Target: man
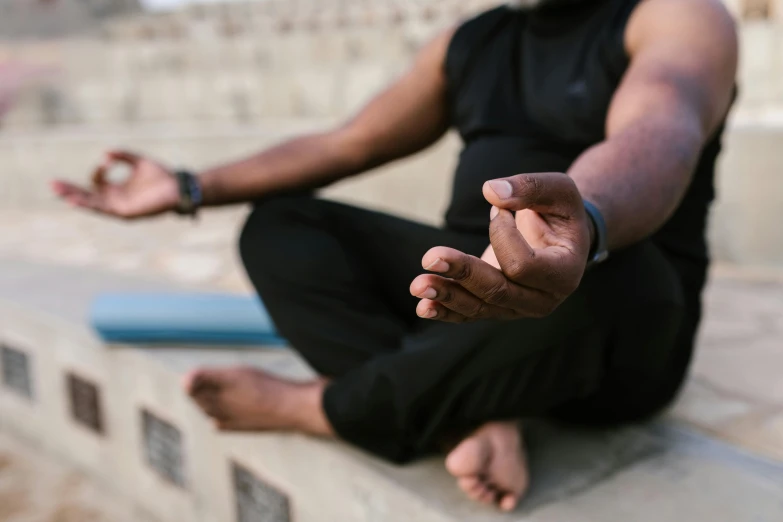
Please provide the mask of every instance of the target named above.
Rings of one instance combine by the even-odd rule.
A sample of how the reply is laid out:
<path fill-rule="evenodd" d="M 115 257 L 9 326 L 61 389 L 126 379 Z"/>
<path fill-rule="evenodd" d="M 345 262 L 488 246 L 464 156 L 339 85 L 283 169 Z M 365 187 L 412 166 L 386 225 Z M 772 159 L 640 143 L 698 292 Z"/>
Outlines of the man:
<path fill-rule="evenodd" d="M 708 260 L 704 232 L 723 123 L 732 101 L 738 47 L 732 20 L 718 0 L 535 0 L 529 5 L 501 6 L 439 36 L 422 50 L 411 70 L 347 123 L 331 131 L 291 140 L 246 160 L 206 171 L 194 178 L 128 152 L 111 152 L 97 171 L 92 189 L 56 182 L 55 191 L 72 204 L 128 219 L 174 210 L 251 201 L 256 204 L 239 241 L 243 262 L 279 330 L 323 377 L 311 382 L 288 382 L 251 368 L 203 369 L 188 375 L 184 386 L 219 428 L 229 430 L 295 430 L 323 437 L 339 437 L 384 458 L 401 463 L 433 451 L 447 450 L 446 466 L 469 497 L 512 511 L 524 494 L 529 482 L 519 422 L 535 416 L 589 424 L 617 423 L 649 417 L 671 402 L 684 379 L 691 355 Z M 311 197 L 307 191 L 425 149 L 454 126 L 464 139 L 445 228 L 439 229 Z M 104 173 L 117 162 L 130 164 L 134 174 L 122 185 L 107 183 Z"/>

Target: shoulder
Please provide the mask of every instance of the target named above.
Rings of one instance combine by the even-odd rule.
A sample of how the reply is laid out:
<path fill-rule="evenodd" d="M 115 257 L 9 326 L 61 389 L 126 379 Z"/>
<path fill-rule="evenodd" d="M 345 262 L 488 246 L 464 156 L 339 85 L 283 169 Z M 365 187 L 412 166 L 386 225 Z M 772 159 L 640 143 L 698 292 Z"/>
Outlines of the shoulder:
<path fill-rule="evenodd" d="M 500 33 L 500 29 L 509 17 L 510 11 L 508 7 L 504 5 L 480 13 L 464 21 L 456 27 L 451 36 L 448 46 L 446 60 L 446 69 L 453 82 L 463 75 L 463 71 L 469 66 L 475 53 Z"/>
<path fill-rule="evenodd" d="M 510 12 L 508 6 L 503 5 L 480 13 L 462 22 L 456 30 L 453 40 L 459 42 L 473 43 L 482 41 L 491 36 L 495 33 L 498 27 L 509 16 Z"/>
<path fill-rule="evenodd" d="M 642 0 L 634 9 L 626 27 L 625 36 L 626 49 L 631 56 L 645 46 L 664 40 L 687 42 L 691 41 L 695 44 L 706 41 L 728 50 L 737 47 L 737 38 L 735 20 L 721 0 Z"/>

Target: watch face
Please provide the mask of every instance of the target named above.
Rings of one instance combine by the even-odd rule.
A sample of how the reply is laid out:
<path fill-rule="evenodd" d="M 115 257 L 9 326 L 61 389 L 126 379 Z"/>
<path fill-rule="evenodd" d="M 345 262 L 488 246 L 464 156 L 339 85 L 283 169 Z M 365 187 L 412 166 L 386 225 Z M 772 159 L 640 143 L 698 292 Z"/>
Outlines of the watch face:
<path fill-rule="evenodd" d="M 195 215 L 197 210 L 201 203 L 202 198 L 199 184 L 196 177 L 188 171 L 180 170 L 175 173 L 178 183 L 180 199 L 178 206 L 177 212 L 184 215 Z"/>

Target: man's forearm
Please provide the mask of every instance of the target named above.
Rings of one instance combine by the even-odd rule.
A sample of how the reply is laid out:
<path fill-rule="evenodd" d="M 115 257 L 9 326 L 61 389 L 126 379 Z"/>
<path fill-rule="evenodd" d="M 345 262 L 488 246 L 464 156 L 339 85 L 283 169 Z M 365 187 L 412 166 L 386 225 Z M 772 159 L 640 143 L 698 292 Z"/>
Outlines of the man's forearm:
<path fill-rule="evenodd" d="M 270 194 L 288 191 L 322 187 L 342 178 L 356 174 L 370 167 L 364 157 L 355 151 L 344 134 L 339 131 L 310 135 L 290 140 L 243 160 L 204 171 L 200 176 L 205 205 L 214 206 L 253 200 Z"/>
<path fill-rule="evenodd" d="M 661 120 L 630 127 L 601 143 L 589 149 L 578 158 L 569 171 L 583 197 L 598 206 L 606 220 L 609 250 L 616 249 L 636 242 L 650 235 L 666 222 L 680 203 L 688 187 L 704 141 L 702 130 L 697 123 L 679 122 L 674 124 Z"/>

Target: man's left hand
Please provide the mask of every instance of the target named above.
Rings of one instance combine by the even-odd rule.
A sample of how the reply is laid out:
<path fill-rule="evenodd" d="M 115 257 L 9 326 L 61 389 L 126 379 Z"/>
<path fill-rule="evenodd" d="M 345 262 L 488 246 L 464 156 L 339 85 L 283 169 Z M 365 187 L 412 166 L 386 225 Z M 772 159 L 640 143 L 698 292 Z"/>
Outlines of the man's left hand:
<path fill-rule="evenodd" d="M 420 275 L 411 283 L 411 294 L 422 299 L 416 308 L 420 317 L 450 322 L 462 322 L 481 319 L 511 319 L 527 317 L 542 317 L 550 314 L 578 287 L 585 270 L 591 242 L 591 230 L 579 191 L 570 177 L 560 173 L 521 174 L 487 182 L 483 189 L 484 196 L 493 206 L 490 227 L 490 247 L 481 259 L 448 247 L 434 247 L 423 256 L 422 267 L 431 273 Z"/>

